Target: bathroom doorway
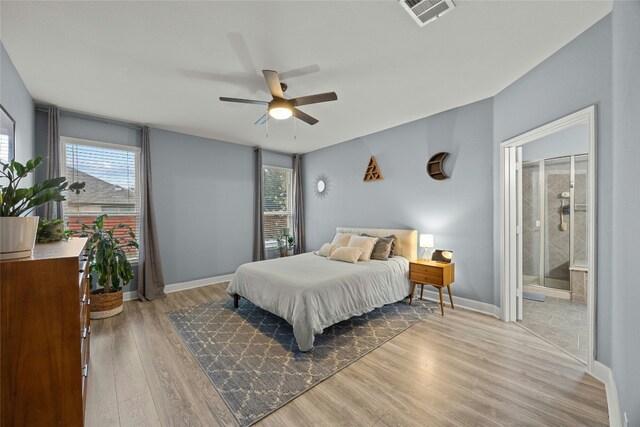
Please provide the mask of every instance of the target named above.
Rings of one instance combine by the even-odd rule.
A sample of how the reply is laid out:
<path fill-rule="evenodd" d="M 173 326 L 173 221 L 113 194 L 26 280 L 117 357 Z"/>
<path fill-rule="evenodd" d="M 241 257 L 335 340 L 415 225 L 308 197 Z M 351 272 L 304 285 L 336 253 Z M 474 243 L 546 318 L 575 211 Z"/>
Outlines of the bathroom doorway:
<path fill-rule="evenodd" d="M 587 211 L 588 153 L 566 155 L 559 157 L 532 160 L 528 158 L 526 145 L 523 152 L 522 175 L 522 199 L 519 205 L 522 210 L 522 267 L 523 303 L 521 325 L 586 363 L 588 350 L 587 278 L 588 272 L 588 230 Z M 564 138 L 564 147 L 553 146 L 553 152 L 588 149 L 588 133 L 585 125 L 555 136 Z M 531 144 L 544 143 L 541 139 Z M 570 138 L 576 138 L 581 140 L 571 142 Z"/>
<path fill-rule="evenodd" d="M 522 326 L 586 364 L 587 370 L 591 372 L 595 356 L 595 281 L 597 264 L 595 258 L 596 164 L 595 105 L 503 142 L 500 151 L 501 257 L 502 318 L 507 321 L 516 321 Z"/>

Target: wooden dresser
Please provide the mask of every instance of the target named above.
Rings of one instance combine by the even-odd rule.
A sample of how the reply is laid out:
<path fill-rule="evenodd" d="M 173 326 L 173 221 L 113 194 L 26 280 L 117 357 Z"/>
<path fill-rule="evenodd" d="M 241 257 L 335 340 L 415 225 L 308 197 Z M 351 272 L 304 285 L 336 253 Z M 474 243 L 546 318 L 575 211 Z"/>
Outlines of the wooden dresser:
<path fill-rule="evenodd" d="M 68 241 L 36 245 L 32 258 L 0 261 L 0 328 L 1 336 L 0 359 L 0 396 L 1 404 L 0 425 L 8 427 L 17 426 L 82 426 L 84 421 L 90 334 L 89 306 L 90 302 L 89 281 L 86 273 L 87 261 L 86 238 L 73 238 Z"/>

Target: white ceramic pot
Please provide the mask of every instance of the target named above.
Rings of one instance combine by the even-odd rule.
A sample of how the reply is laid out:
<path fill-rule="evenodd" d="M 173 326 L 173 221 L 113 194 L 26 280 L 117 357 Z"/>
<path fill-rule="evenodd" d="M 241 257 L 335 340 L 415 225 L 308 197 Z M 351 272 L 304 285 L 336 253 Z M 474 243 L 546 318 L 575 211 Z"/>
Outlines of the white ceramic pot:
<path fill-rule="evenodd" d="M 31 256 L 34 246 L 37 232 L 39 217 L 34 216 L 28 217 L 0 217 L 0 259 L 11 259 L 22 258 Z"/>

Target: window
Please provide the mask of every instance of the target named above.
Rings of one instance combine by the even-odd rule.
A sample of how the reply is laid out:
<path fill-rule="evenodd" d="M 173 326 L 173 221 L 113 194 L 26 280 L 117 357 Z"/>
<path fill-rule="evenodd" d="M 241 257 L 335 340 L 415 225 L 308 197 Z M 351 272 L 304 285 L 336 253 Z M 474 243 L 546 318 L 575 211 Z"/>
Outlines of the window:
<path fill-rule="evenodd" d="M 292 234 L 292 207 L 293 203 L 292 192 L 292 169 L 268 166 L 264 166 L 263 171 L 263 189 L 264 211 L 264 232 L 265 244 L 267 248 L 272 248 L 277 246 L 277 239 L 283 234 L 282 231 L 285 227 L 289 230 L 289 234 Z"/>
<path fill-rule="evenodd" d="M 15 141 L 15 122 L 3 107 L 0 104 L 0 161 L 6 163 L 14 159 Z"/>
<path fill-rule="evenodd" d="M 70 230 L 81 231 L 80 223 L 90 224 L 99 215 L 107 213 L 108 217 L 105 223 L 105 228 L 120 224 L 128 224 L 136 235 L 139 236 L 140 213 L 140 188 L 139 184 L 140 152 L 139 148 L 70 138 L 61 138 L 63 160 L 62 165 L 63 174 L 69 182 L 85 182 L 85 191 L 79 194 L 67 193 L 63 207 L 65 223 Z M 127 239 L 129 232 L 125 229 L 116 229 L 116 236 Z M 137 250 L 128 247 L 130 261 L 137 261 Z"/>

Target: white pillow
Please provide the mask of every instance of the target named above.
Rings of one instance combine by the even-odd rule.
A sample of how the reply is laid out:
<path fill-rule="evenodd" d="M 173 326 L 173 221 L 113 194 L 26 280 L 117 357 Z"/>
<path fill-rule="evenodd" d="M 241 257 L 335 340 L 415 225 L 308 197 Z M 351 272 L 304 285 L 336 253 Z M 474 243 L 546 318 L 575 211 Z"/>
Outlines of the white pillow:
<path fill-rule="evenodd" d="M 318 255 L 325 257 L 329 257 L 338 246 L 334 244 L 328 243 L 324 243 L 318 252 Z"/>
<path fill-rule="evenodd" d="M 362 252 L 361 248 L 353 247 L 337 247 L 329 257 L 328 259 L 333 260 L 346 262 L 353 263 L 357 263 L 358 260 Z"/>
<path fill-rule="evenodd" d="M 331 243 L 337 245 L 337 247 L 343 246 L 347 246 L 352 235 L 352 234 L 341 233 L 337 233 L 334 237 Z"/>
<path fill-rule="evenodd" d="M 359 258 L 359 261 L 369 261 L 374 247 L 378 239 L 377 237 L 351 236 L 347 247 L 353 247 L 360 248 L 362 251 Z"/>

